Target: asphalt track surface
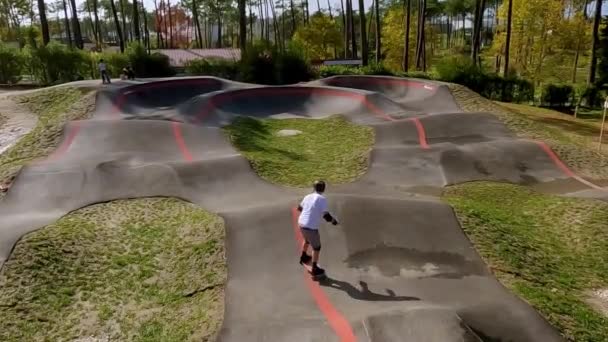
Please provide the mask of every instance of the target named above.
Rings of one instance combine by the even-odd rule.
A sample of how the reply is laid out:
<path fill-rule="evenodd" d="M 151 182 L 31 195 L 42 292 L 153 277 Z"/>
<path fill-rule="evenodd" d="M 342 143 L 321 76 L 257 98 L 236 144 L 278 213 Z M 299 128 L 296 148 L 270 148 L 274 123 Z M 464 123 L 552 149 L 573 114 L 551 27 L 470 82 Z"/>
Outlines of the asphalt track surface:
<path fill-rule="evenodd" d="M 268 87 L 233 82 L 216 78 L 179 78 L 116 83 L 98 90 L 96 110 L 91 120 L 70 122 L 65 128 L 61 145 L 49 158 L 24 167 L 0 205 L 0 266 L 9 255 L 13 246 L 22 235 L 51 223 L 67 213 L 90 204 L 118 199 L 154 196 L 172 196 L 190 201 L 225 218 L 228 271 L 224 322 L 217 340 L 223 341 L 561 341 L 560 334 L 526 303 L 510 293 L 492 276 L 464 234 L 451 208 L 436 197 L 444 186 L 476 180 L 504 181 L 532 186 L 546 192 L 608 200 L 608 191 L 574 174 L 544 143 L 519 139 L 490 113 L 462 113 L 445 85 L 425 80 L 366 76 L 340 76 L 292 86 Z M 298 117 L 319 118 L 338 113 L 355 123 L 373 127 L 377 134 L 368 172 L 356 182 L 327 188 L 331 208 L 341 221 L 339 226 L 321 227 L 323 250 L 321 263 L 328 273 L 327 281 L 313 282 L 298 263 L 300 236 L 297 229 L 295 206 L 308 189 L 285 188 L 265 182 L 254 173 L 247 160 L 236 151 L 220 128 L 239 115 L 280 118 Z"/>

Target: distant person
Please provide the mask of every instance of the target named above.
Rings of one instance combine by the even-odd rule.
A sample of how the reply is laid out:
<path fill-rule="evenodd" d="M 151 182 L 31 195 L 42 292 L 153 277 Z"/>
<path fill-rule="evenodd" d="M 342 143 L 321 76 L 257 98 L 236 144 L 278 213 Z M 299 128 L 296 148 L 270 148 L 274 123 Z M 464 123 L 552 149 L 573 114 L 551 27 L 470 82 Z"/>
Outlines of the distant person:
<path fill-rule="evenodd" d="M 313 276 L 323 275 L 326 272 L 318 266 L 318 262 L 321 248 L 321 243 L 318 229 L 322 218 L 334 225 L 338 225 L 338 221 L 329 213 L 328 208 L 327 199 L 323 196 L 326 186 L 325 181 L 316 181 L 314 184 L 314 192 L 305 196 L 298 207 L 300 214 L 298 219 L 298 223 L 304 240 L 302 247 L 302 251 L 300 259 L 300 264 L 308 264 L 312 260 L 312 270 L 311 272 Z M 309 246 L 312 246 L 312 257 L 307 253 Z"/>
<path fill-rule="evenodd" d="M 98 65 L 98 69 L 100 73 L 102 79 L 102 83 L 104 84 L 106 83 L 110 84 L 111 82 L 110 78 L 108 74 L 106 65 L 103 59 L 100 59 Z"/>
<path fill-rule="evenodd" d="M 127 67 L 123 68 L 123 73 L 125 77 L 129 80 L 134 80 L 135 78 L 135 74 L 131 66 L 129 64 Z"/>

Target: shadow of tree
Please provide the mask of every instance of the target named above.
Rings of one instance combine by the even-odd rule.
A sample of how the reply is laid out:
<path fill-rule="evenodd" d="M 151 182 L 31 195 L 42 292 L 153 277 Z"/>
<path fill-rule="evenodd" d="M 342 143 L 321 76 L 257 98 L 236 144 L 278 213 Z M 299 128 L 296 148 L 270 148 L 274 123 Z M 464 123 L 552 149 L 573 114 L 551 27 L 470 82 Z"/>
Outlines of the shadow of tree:
<path fill-rule="evenodd" d="M 260 151 L 279 154 L 284 156 L 293 160 L 306 160 L 305 156 L 301 154 L 279 148 L 265 146 L 260 142 L 271 140 L 272 132 L 264 125 L 262 121 L 248 117 L 237 117 L 227 129 L 230 135 L 231 140 L 238 149 L 245 152 L 260 152 Z"/>
<path fill-rule="evenodd" d="M 367 282 L 359 281 L 360 289 L 347 282 L 327 277 L 319 282 L 320 285 L 337 289 L 345 292 L 353 299 L 369 301 L 415 301 L 421 298 L 405 296 L 398 296 L 391 289 L 386 289 L 387 294 L 375 293 L 370 291 Z"/>

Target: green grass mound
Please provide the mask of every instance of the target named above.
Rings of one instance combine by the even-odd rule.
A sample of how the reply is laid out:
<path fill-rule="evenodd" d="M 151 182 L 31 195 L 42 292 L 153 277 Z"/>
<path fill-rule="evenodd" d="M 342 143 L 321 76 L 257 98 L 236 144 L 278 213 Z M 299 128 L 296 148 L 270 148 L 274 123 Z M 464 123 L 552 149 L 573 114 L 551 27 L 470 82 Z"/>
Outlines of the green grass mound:
<path fill-rule="evenodd" d="M 212 340 L 220 325 L 223 315 L 223 287 L 226 277 L 224 254 L 224 228 L 222 219 L 210 214 L 193 205 L 179 200 L 154 198 L 113 202 L 91 206 L 71 213 L 53 224 L 22 237 L 0 274 L 0 341 L 28 341 L 39 340 L 64 341 L 89 337 L 113 341 L 201 341 Z"/>
<path fill-rule="evenodd" d="M 454 208 L 464 230 L 501 282 L 532 305 L 539 311 L 570 340 L 581 341 L 608 341 L 608 318 L 588 304 L 589 291 L 608 287 L 608 203 L 598 201 L 568 198 L 541 194 L 520 186 L 496 183 L 479 182 L 460 185 L 447 188 L 443 196 Z"/>
<path fill-rule="evenodd" d="M 0 184 L 5 182 L 15 175 L 21 167 L 32 160 L 45 157 L 52 153 L 60 142 L 63 128 L 68 121 L 86 118 L 94 106 L 94 94 L 87 90 L 65 86 L 38 91 L 14 98 L 16 102 L 28 107 L 34 114 L 38 115 L 38 121 L 36 127 L 30 132 L 24 136 L 12 147 L 0 155 Z"/>
<path fill-rule="evenodd" d="M 309 187 L 315 179 L 323 179 L 332 184 L 351 182 L 365 173 L 368 165 L 369 154 L 374 140 L 374 131 L 370 128 L 353 124 L 338 116 L 320 120 L 306 119 L 267 119 L 259 120 L 242 116 L 225 128 L 234 144 L 251 163 L 255 171 L 263 178 L 271 182 L 288 186 Z M 301 134 L 290 136 L 278 136 L 277 132 L 288 129 L 299 130 Z"/>

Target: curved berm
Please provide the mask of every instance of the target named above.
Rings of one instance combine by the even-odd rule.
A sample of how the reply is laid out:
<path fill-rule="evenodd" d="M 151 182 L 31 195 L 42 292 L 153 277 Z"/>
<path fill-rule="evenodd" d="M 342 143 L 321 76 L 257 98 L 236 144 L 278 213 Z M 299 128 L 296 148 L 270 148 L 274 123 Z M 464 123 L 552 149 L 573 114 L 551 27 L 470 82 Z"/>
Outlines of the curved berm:
<path fill-rule="evenodd" d="M 573 174 L 544 143 L 520 140 L 490 113 L 462 113 L 444 85 L 424 80 L 351 76 L 332 78 L 293 86 L 265 87 L 213 78 L 187 78 L 116 84 L 99 91 L 96 113 L 91 120 L 72 122 L 65 127 L 63 141 L 52 156 L 22 169 L 0 206 L 0 264 L 8 257 L 12 247 L 23 234 L 49 224 L 71 211 L 93 203 L 117 199 L 150 196 L 172 196 L 185 199 L 217 213 L 225 219 L 228 272 L 224 322 L 218 340 L 229 341 L 561 341 L 560 334 L 527 304 L 504 289 L 488 270 L 463 233 L 451 208 L 435 197 L 445 185 L 478 180 L 496 180 L 542 187 L 558 182 L 569 183 L 565 195 L 603 197 L 607 191 Z M 321 283 L 312 282 L 298 263 L 298 244 L 301 238 L 294 224 L 297 213 L 293 209 L 307 189 L 288 189 L 268 183 L 254 174 L 248 161 L 234 149 L 220 128 L 238 116 L 319 118 L 338 114 L 358 123 L 372 126 L 377 134 L 368 172 L 354 183 L 331 187 L 329 197 L 331 208 L 341 220 L 341 225 L 321 230 L 324 262 L 329 278 Z"/>

